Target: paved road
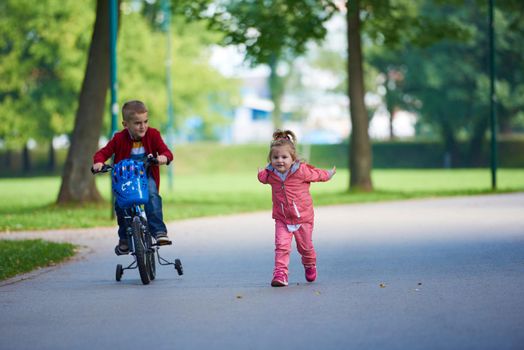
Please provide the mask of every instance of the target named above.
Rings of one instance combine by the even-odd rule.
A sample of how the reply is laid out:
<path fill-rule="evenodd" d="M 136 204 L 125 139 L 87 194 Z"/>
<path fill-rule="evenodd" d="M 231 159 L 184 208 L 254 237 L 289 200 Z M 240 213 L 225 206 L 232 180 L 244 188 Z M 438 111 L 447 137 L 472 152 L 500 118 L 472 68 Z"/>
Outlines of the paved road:
<path fill-rule="evenodd" d="M 286 288 L 269 288 L 272 269 L 273 225 L 269 212 L 175 222 L 170 225 L 177 245 L 161 249 L 168 258 L 181 257 L 186 275 L 179 277 L 172 268 L 161 268 L 155 281 L 146 287 L 141 284 L 136 271 L 126 272 L 119 283 L 114 280 L 115 264 L 127 262 L 130 258 L 113 256 L 112 249 L 116 240 L 114 229 L 39 233 L 60 240 L 76 241 L 86 247 L 80 259 L 30 276 L 26 279 L 0 286 L 0 349 L 255 349 L 524 349 L 524 194 L 410 201 L 317 208 L 315 240 L 319 261 L 319 280 L 311 285 L 305 282 L 297 253 L 292 256 L 290 286 Z M 31 237 L 31 234 L 16 234 L 8 237 Z"/>

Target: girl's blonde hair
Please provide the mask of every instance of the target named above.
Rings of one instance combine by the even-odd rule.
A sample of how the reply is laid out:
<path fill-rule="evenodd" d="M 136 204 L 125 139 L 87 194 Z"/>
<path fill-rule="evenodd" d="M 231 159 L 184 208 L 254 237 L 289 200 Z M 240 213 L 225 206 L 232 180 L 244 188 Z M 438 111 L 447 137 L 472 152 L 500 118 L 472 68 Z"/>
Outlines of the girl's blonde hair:
<path fill-rule="evenodd" d="M 277 129 L 273 134 L 273 139 L 270 145 L 270 150 L 268 156 L 268 162 L 271 162 L 271 158 L 272 152 L 274 147 L 287 146 L 289 147 L 290 151 L 293 161 L 296 161 L 298 158 L 295 145 L 297 140 L 296 135 L 290 130 L 284 130 Z"/>

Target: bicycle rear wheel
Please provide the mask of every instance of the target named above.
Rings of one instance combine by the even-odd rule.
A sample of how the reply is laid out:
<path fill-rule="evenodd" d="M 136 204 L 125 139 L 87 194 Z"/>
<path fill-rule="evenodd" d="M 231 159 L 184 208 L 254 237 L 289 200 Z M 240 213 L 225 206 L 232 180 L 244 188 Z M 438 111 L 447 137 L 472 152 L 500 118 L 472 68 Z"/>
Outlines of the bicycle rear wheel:
<path fill-rule="evenodd" d="M 145 242 L 144 231 L 143 233 L 141 222 L 139 217 L 134 217 L 132 223 L 133 237 L 135 248 L 135 255 L 140 276 L 141 280 L 144 285 L 149 284 L 151 280 L 149 272 L 148 262 L 149 262 L 147 250 Z"/>

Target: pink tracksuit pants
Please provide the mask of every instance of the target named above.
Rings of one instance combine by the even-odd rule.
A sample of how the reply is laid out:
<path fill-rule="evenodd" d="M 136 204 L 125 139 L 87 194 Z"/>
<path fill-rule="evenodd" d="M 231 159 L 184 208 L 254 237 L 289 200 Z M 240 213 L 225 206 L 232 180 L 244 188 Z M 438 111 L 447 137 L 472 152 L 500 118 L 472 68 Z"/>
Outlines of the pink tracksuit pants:
<path fill-rule="evenodd" d="M 302 257 L 302 264 L 305 266 L 309 266 L 316 265 L 316 253 L 312 242 L 313 224 L 303 223 L 297 231 L 289 232 L 286 224 L 279 220 L 275 220 L 275 263 L 274 274 L 278 272 L 283 273 L 288 277 L 288 267 L 290 259 L 292 237 L 295 237 L 297 249 Z"/>

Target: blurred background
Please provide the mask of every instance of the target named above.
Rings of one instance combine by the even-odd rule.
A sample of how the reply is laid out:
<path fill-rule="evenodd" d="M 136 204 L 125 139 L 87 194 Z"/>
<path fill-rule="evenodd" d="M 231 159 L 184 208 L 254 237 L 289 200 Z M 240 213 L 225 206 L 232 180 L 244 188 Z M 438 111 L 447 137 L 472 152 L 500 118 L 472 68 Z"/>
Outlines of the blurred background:
<path fill-rule="evenodd" d="M 352 116 L 349 84 L 358 85 L 358 76 L 349 74 L 352 64 L 360 63 L 363 72 L 362 91 L 373 168 L 469 168 L 488 167 L 490 163 L 490 84 L 489 1 L 370 1 L 350 2 L 358 7 L 358 27 L 348 31 L 351 18 L 346 1 L 277 0 L 209 1 L 120 0 L 117 5 L 118 29 L 116 50 L 117 100 L 118 108 L 128 99 L 142 99 L 150 110 L 150 125 L 160 129 L 173 146 L 180 160 L 175 163 L 181 172 L 201 171 L 194 157 L 205 157 L 219 148 L 230 155 L 221 167 L 235 169 L 235 162 L 264 165 L 271 134 L 275 128 L 290 128 L 297 134 L 302 157 L 320 166 L 349 167 L 350 141 L 355 122 Z M 0 3 L 0 117 L 0 177 L 63 174 L 76 122 L 99 118 L 103 123 L 87 122 L 99 137 L 95 147 L 105 144 L 112 133 L 108 74 L 99 79 L 92 73 L 105 68 L 87 66 L 97 49 L 102 55 L 101 62 L 109 62 L 108 39 L 109 25 L 100 25 L 102 36 L 96 36 L 97 20 L 109 23 L 109 1 L 5 0 Z M 524 21 L 522 0 L 496 1 L 493 8 L 497 147 L 499 167 L 522 168 L 524 164 Z M 362 57 L 348 53 L 349 36 L 357 30 Z M 89 98 L 89 91 L 103 91 L 103 98 Z M 256 148 L 251 152 L 244 152 L 246 143 Z"/>

